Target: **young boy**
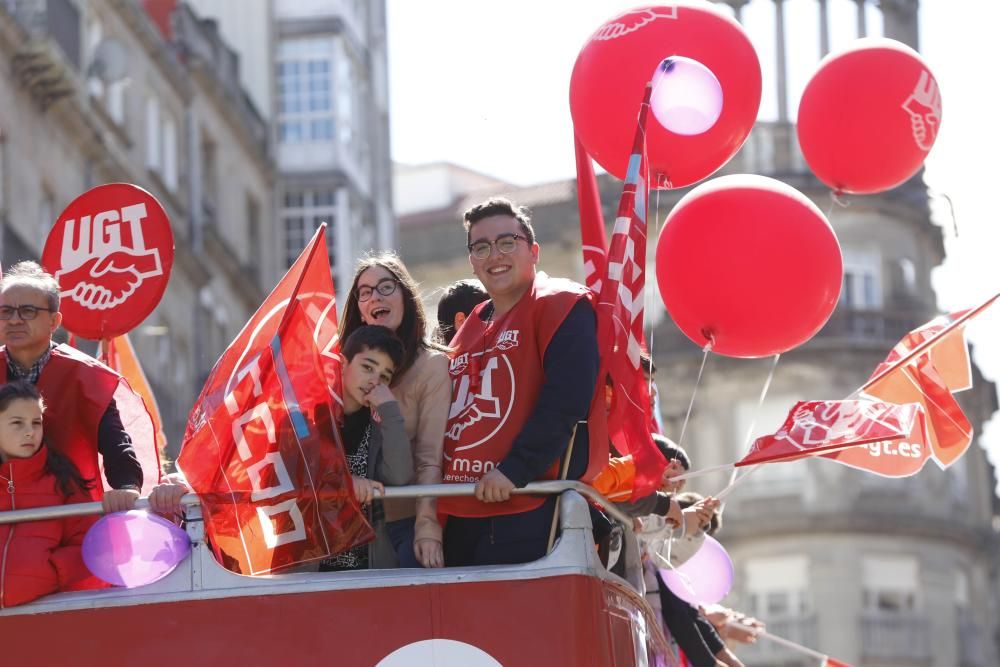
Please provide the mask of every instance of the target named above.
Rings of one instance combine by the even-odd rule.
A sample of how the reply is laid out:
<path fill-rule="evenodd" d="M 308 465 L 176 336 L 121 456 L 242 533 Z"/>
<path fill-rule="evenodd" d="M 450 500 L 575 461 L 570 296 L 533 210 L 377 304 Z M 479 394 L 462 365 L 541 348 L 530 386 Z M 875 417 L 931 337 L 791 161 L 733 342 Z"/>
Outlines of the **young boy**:
<path fill-rule="evenodd" d="M 344 418 L 341 433 L 357 499 L 363 506 L 371 505 L 377 494 L 384 493 L 384 485 L 407 485 L 414 477 L 413 457 L 398 402 L 389 387 L 396 367 L 403 361 L 403 343 L 391 330 L 380 326 L 363 326 L 354 331 L 344 342 L 341 351 L 344 361 L 342 376 Z M 362 545 L 323 561 L 319 571 L 362 569 L 379 566 L 386 548 L 390 549 L 380 506 L 372 506 L 372 522 L 376 530 L 376 541 L 370 545 Z"/>

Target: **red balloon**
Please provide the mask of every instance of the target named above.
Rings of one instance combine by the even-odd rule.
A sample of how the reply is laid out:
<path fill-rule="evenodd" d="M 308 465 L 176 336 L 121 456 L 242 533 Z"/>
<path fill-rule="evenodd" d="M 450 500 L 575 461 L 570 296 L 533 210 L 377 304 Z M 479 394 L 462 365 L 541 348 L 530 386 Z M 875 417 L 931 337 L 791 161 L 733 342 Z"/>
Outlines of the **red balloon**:
<path fill-rule="evenodd" d="M 604 169 L 623 180 L 636 128 L 637 116 L 645 88 L 663 59 L 672 56 L 683 56 L 700 62 L 714 73 L 723 90 L 723 107 L 717 123 L 701 135 L 685 136 L 671 132 L 651 118 L 646 133 L 652 186 L 678 188 L 700 181 L 724 165 L 740 148 L 754 124 L 761 97 L 761 71 L 756 53 L 742 26 L 707 2 L 684 0 L 667 4 L 634 9 L 609 20 L 593 34 L 578 56 L 570 83 L 570 107 L 577 135 L 589 153 Z"/>
<path fill-rule="evenodd" d="M 671 210 L 658 239 L 656 254 L 657 283 L 669 314 L 684 333 L 702 348 L 711 341 L 713 352 L 732 357 L 763 357 L 785 352 L 807 341 L 827 322 L 839 299 L 843 269 L 839 241 L 824 215 L 806 196 L 780 181 L 755 175 L 734 175 L 717 178 L 692 190 Z"/>
<path fill-rule="evenodd" d="M 900 42 L 882 38 L 858 40 L 852 48 L 825 58 L 806 87 L 800 102 L 797 127 L 799 142 L 807 162 L 817 177 L 834 191 L 858 194 L 871 194 L 885 191 L 903 183 L 920 169 L 937 136 L 941 118 L 941 97 L 936 80 L 927 65 L 915 51 Z"/>
<path fill-rule="evenodd" d="M 173 262 L 174 245 L 170 221 L 160 203 L 146 190 L 128 183 L 114 183 L 95 187 L 77 198 L 61 213 L 48 236 L 42 253 L 42 264 L 59 282 L 64 327 L 73 334 L 93 340 L 114 338 L 133 329 L 153 311 L 166 290 Z"/>

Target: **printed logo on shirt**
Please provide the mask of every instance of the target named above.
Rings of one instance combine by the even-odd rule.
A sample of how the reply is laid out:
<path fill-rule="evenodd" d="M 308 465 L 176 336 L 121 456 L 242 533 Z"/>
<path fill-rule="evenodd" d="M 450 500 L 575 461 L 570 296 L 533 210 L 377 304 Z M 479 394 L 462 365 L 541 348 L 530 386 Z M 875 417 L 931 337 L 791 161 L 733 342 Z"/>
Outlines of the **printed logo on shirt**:
<path fill-rule="evenodd" d="M 509 416 L 516 397 L 516 380 L 512 365 L 507 355 L 502 353 L 488 356 L 475 379 L 471 371 L 456 379 L 450 414 L 445 439 L 465 443 L 453 450 L 458 451 L 473 449 L 487 441 L 498 433 Z M 508 336 L 506 349 L 517 345 L 517 331 L 503 333 Z M 464 368 L 475 367 L 475 360 L 466 360 Z M 483 354 L 474 352 L 472 356 L 482 358 Z M 467 352 L 454 360 L 459 361 Z M 465 434 L 471 428 L 471 434 Z M 496 350 L 501 350 L 498 343 Z"/>

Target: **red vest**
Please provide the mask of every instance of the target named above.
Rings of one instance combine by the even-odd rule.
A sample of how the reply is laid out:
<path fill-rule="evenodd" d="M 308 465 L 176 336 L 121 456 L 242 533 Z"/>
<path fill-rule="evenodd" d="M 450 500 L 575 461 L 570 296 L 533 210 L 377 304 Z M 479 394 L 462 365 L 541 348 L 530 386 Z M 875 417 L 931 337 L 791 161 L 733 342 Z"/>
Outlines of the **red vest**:
<path fill-rule="evenodd" d="M 59 345 L 52 349 L 50 358 L 43 368 L 36 385 L 45 402 L 44 433 L 47 442 L 72 460 L 84 478 L 94 480 L 91 494 L 96 501 L 103 497 L 103 478 L 98 455 L 98 426 L 114 395 L 121 377 L 95 359 L 66 345 Z M 6 351 L 0 349 L 0 381 L 7 382 Z"/>
<path fill-rule="evenodd" d="M 467 319 L 451 344 L 454 350 L 450 368 L 453 385 L 453 396 L 444 442 L 443 483 L 463 483 L 476 482 L 505 458 L 510 451 L 514 440 L 533 411 L 544 380 L 543 361 L 548 344 L 577 301 L 589 297 L 590 292 L 583 286 L 567 280 L 550 278 L 539 272 L 530 289 L 510 311 L 489 322 L 481 321 L 479 314 L 485 304 L 478 307 Z M 516 496 L 503 504 L 485 504 L 473 498 L 441 498 L 437 503 L 442 514 L 473 517 L 524 512 L 540 506 L 545 498 Z M 559 473 L 557 461 L 542 479 L 556 479 Z"/>

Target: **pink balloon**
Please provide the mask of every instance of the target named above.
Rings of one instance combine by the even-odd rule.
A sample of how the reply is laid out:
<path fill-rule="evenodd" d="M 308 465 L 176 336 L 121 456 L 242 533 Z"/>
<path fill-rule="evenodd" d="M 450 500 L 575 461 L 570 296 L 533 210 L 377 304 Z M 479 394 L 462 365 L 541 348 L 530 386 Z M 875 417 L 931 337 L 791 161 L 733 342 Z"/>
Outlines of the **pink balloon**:
<path fill-rule="evenodd" d="M 689 58 L 674 56 L 660 63 L 652 80 L 653 88 L 650 104 L 654 117 L 667 129 L 677 134 L 687 136 L 699 135 L 711 129 L 720 117 L 723 105 L 723 90 L 716 76 L 702 63 Z"/>
<path fill-rule="evenodd" d="M 660 569 L 660 573 L 668 588 L 677 596 L 693 605 L 713 604 L 723 599 L 729 592 L 733 584 L 734 568 L 732 561 L 720 543 L 710 536 L 706 536 L 705 542 L 693 556 L 675 569 Z"/>
<path fill-rule="evenodd" d="M 93 574 L 107 583 L 128 588 L 150 584 L 166 576 L 190 553 L 191 545 L 187 533 L 171 522 L 157 515 L 139 510 L 109 514 L 103 517 L 90 528 L 84 538 L 82 546 L 82 556 L 86 565 Z"/>

